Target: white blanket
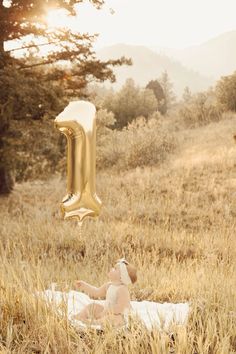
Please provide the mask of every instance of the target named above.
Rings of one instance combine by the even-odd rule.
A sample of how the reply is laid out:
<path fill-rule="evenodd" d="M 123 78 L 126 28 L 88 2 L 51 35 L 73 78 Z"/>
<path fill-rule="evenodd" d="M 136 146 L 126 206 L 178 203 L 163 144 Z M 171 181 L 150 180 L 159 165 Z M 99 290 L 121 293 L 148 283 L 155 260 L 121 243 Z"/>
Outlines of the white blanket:
<path fill-rule="evenodd" d="M 189 303 L 180 303 L 176 304 L 170 303 L 159 303 L 148 301 L 131 301 L 132 310 L 129 314 L 137 315 L 140 320 L 145 325 L 148 330 L 151 330 L 155 327 L 167 331 L 172 324 L 179 325 L 186 325 L 190 309 Z M 58 291 L 48 290 L 37 294 L 40 295 L 51 304 L 54 304 L 61 312 L 59 305 L 65 304 L 67 308 L 67 315 L 69 320 L 75 325 L 82 327 L 86 327 L 86 325 L 80 321 L 72 320 L 72 316 L 81 311 L 83 307 L 95 301 L 98 303 L 103 304 L 105 300 L 94 300 L 82 292 L 71 291 L 67 293 Z M 101 329 L 101 325 L 92 325 L 93 328 Z"/>

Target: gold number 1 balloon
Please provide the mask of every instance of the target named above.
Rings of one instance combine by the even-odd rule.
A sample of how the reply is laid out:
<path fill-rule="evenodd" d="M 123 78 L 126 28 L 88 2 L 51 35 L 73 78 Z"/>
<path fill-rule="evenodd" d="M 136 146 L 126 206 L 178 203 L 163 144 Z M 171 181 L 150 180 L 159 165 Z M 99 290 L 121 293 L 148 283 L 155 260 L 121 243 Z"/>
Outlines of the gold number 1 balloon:
<path fill-rule="evenodd" d="M 73 101 L 57 116 L 54 122 L 56 128 L 57 128 L 67 137 L 67 193 L 60 206 L 64 219 L 75 218 L 81 223 L 86 216 L 94 217 L 99 215 L 102 204 L 96 193 L 95 173 L 96 167 L 96 110 L 94 105 L 86 101 Z"/>

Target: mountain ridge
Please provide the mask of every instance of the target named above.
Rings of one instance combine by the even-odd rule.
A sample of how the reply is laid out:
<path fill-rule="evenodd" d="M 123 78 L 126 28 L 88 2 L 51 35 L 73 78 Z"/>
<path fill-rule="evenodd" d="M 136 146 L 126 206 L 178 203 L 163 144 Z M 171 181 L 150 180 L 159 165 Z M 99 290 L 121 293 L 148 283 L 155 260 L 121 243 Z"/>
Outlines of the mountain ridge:
<path fill-rule="evenodd" d="M 201 91 L 207 89 L 215 81 L 209 77 L 201 75 L 195 71 L 185 67 L 179 62 L 165 55 L 159 54 L 144 45 L 132 45 L 119 43 L 99 49 L 96 55 L 102 60 L 114 59 L 123 56 L 131 58 L 133 62 L 133 66 L 124 66 L 113 69 L 118 81 L 112 86 L 118 89 L 122 86 L 127 78 L 133 78 L 138 85 L 145 86 L 151 80 L 158 79 L 163 71 L 167 71 L 171 81 L 173 82 L 175 92 L 178 96 L 182 95 L 185 87 L 188 86 L 191 90 L 193 92 Z"/>
<path fill-rule="evenodd" d="M 173 59 L 180 61 L 184 65 L 189 68 L 196 70 L 203 75 L 208 75 L 212 77 L 217 80 L 222 76 L 229 75 L 233 73 L 236 69 L 236 30 L 225 32 L 202 43 L 198 45 L 191 46 L 181 49 L 161 48 L 157 46 L 149 47 L 157 53 L 163 53 Z"/>

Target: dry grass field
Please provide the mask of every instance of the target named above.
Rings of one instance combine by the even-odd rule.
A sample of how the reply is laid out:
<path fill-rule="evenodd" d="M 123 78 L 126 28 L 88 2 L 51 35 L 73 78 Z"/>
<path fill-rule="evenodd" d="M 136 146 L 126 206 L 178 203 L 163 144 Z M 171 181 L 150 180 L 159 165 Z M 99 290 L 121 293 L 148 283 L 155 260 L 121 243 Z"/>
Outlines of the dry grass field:
<path fill-rule="evenodd" d="M 95 220 L 86 220 L 81 230 L 75 221 L 63 221 L 59 211 L 59 204 L 66 190 L 65 178 L 53 177 L 47 181 L 36 181 L 17 184 L 13 193 L 8 197 L 0 199 L 0 345 L 0 353 L 112 353 L 143 354 L 147 353 L 210 354 L 236 354 L 236 148 L 234 140 L 236 117 L 229 118 L 223 121 L 192 130 L 176 132 L 179 147 L 162 166 L 139 168 L 118 172 L 115 168 L 97 173 L 97 193 L 103 202 L 102 214 Z M 189 301 L 193 305 L 187 328 L 172 328 L 176 335 L 175 343 L 170 343 L 169 336 L 156 330 L 149 332 L 134 322 L 130 330 L 123 333 L 112 331 L 101 334 L 91 331 L 84 333 L 71 326 L 66 318 L 58 315 L 42 301 L 33 296 L 35 291 L 47 289 L 53 283 L 57 283 L 57 289 L 65 291 L 72 289 L 74 280 L 79 278 L 99 286 L 106 278 L 106 273 L 111 264 L 123 255 L 138 268 L 138 281 L 130 289 L 132 299 L 175 303 Z"/>

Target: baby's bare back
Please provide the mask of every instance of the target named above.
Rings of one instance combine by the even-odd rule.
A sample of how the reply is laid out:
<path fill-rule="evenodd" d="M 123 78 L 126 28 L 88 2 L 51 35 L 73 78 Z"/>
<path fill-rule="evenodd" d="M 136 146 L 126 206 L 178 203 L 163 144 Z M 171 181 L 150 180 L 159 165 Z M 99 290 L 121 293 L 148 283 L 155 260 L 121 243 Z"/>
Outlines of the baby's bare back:
<path fill-rule="evenodd" d="M 124 284 L 120 285 L 110 284 L 110 285 L 107 290 L 105 304 L 104 306 L 106 310 L 111 310 L 111 313 L 116 314 L 123 314 L 125 310 L 130 308 L 131 307 L 130 302 L 130 297 L 129 292 L 127 286 L 123 285 Z"/>

